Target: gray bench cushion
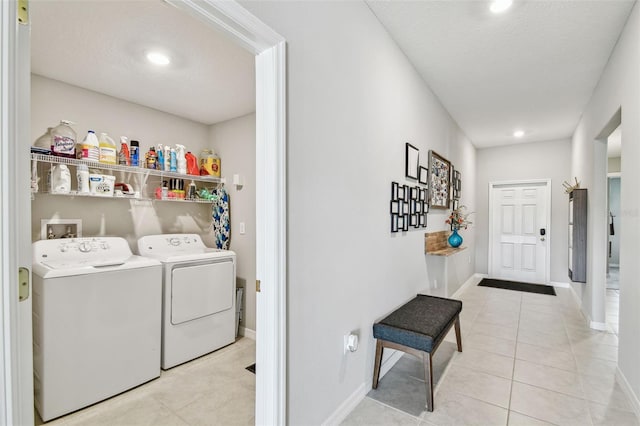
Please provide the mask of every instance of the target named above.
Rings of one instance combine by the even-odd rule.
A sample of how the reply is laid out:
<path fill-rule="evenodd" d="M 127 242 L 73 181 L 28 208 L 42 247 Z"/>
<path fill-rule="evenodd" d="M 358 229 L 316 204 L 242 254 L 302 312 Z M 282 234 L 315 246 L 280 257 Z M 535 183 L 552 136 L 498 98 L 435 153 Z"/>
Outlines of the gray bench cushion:
<path fill-rule="evenodd" d="M 396 343 L 426 352 L 431 352 L 448 325 L 462 311 L 462 302 L 457 300 L 443 298 L 425 295 L 417 295 L 417 297 L 408 302 L 374 325 L 373 332 L 375 338 Z"/>

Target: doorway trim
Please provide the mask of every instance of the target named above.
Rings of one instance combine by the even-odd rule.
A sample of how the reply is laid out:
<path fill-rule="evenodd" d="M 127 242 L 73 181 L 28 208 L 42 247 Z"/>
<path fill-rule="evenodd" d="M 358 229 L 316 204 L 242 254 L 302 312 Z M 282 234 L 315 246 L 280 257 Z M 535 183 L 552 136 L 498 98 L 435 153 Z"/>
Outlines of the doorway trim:
<path fill-rule="evenodd" d="M 260 290 L 256 296 L 256 363 L 257 367 L 255 424 L 286 424 L 286 48 L 285 39 L 237 3 L 233 1 L 199 0 L 164 0 L 223 33 L 256 56 L 256 211 L 261 212 L 256 218 L 256 276 L 260 283 Z"/>
<path fill-rule="evenodd" d="M 545 215 L 547 223 L 547 248 L 545 256 L 545 284 L 551 283 L 550 276 L 550 260 L 552 227 L 551 220 L 551 204 L 552 200 L 551 187 L 551 179 L 545 179 L 512 180 L 508 181 L 493 181 L 489 183 L 488 229 L 489 233 L 488 240 L 488 271 L 489 277 L 494 277 L 493 264 L 493 237 L 494 231 L 492 218 L 494 214 L 493 208 L 494 200 L 494 189 L 501 186 L 515 186 L 538 185 L 543 184 L 546 188 L 546 210 Z"/>
<path fill-rule="evenodd" d="M 256 274 L 263 285 L 256 298 L 257 323 L 256 330 L 256 363 L 259 369 L 256 378 L 256 424 L 286 424 L 286 48 L 285 39 L 259 20 L 236 2 L 215 0 L 165 0 L 166 2 L 211 26 L 256 55 L 256 210 L 262 213 L 256 218 Z M 18 314 L 17 284 L 18 261 L 14 253 L 25 242 L 18 241 L 16 228 L 17 211 L 15 207 L 0 219 L 2 294 L 0 309 L 3 321 L 0 331 L 0 395 L 0 425 L 31 423 L 21 421 L 28 410 L 33 417 L 33 404 L 24 404 L 28 400 L 32 400 L 32 390 L 18 382 L 16 372 L 25 368 L 21 360 L 30 359 L 32 351 L 19 348 L 20 330 L 20 318 Z M 17 14 L 17 2 L 0 2 L 1 41 L 0 86 L 3 90 L 0 108 L 0 128 L 2 136 L 0 159 L 3 166 L 0 183 L 4 191 L 0 198 L 3 208 L 17 205 L 10 202 L 29 189 L 13 176 L 20 170 L 29 170 L 28 153 L 21 157 L 17 154 L 26 145 L 30 131 L 28 122 L 18 117 L 22 112 L 15 109 L 23 97 L 28 97 L 28 91 L 16 89 L 18 82 L 25 79 L 15 61 L 20 54 Z"/>

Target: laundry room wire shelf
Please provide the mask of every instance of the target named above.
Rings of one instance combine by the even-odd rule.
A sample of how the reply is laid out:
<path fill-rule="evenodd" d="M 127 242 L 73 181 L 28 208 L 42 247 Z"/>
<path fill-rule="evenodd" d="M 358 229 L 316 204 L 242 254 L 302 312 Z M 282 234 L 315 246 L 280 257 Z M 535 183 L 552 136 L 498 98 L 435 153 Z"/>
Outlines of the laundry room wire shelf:
<path fill-rule="evenodd" d="M 69 198 L 79 197 L 80 198 L 89 198 L 111 200 L 130 200 L 144 202 L 149 202 L 153 201 L 164 202 L 193 203 L 212 204 L 211 200 L 196 198 L 198 199 L 185 199 L 171 198 L 159 199 L 141 196 L 139 198 L 132 195 L 116 196 L 102 196 L 90 194 L 82 194 L 75 191 L 72 191 L 68 193 L 54 193 L 46 191 L 39 191 L 40 194 L 44 194 L 56 196 L 61 196 Z"/>
<path fill-rule="evenodd" d="M 31 160 L 42 166 L 49 164 L 62 164 L 75 167 L 85 165 L 92 169 L 98 169 L 103 173 L 108 171 L 125 173 L 119 177 L 119 181 L 135 182 L 136 194 L 127 194 L 111 196 L 104 196 L 80 193 L 73 191 L 66 193 L 54 193 L 39 189 L 38 193 L 68 197 L 91 198 L 144 201 L 150 201 L 211 204 L 212 200 L 199 198 L 193 199 L 169 198 L 156 198 L 155 194 L 151 188 L 160 187 L 164 181 L 171 179 L 189 180 L 199 182 L 199 187 L 204 187 L 208 189 L 218 188 L 225 183 L 225 179 L 211 176 L 189 175 L 167 171 L 120 165 L 113 165 L 36 153 L 31 153 Z M 40 177 L 44 172 L 45 176 L 47 171 L 38 166 L 37 170 Z"/>
<path fill-rule="evenodd" d="M 62 164 L 74 166 L 85 165 L 91 168 L 124 172 L 150 176 L 158 176 L 162 178 L 169 178 L 188 179 L 215 184 L 225 184 L 225 179 L 212 176 L 189 175 L 174 172 L 122 165 L 113 165 L 69 158 L 43 154 L 31 153 L 31 159 L 39 162 L 57 164 Z"/>

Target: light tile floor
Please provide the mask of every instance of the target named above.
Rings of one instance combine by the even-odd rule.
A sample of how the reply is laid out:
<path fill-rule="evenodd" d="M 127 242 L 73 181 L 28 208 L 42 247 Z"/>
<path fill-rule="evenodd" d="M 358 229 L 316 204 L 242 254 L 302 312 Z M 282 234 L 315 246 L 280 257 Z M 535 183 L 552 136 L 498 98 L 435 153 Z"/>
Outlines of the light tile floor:
<path fill-rule="evenodd" d="M 187 363 L 162 372 L 159 378 L 102 402 L 60 418 L 45 423 L 46 426 L 65 426 L 88 425 L 94 426 L 121 425 L 177 426 L 196 425 L 253 425 L 255 406 L 255 375 L 244 368 L 255 362 L 255 341 L 247 338 L 240 338 L 236 343 Z M 36 412 L 36 424 L 43 424 Z"/>
<path fill-rule="evenodd" d="M 437 362 L 445 370 L 436 386 L 434 413 L 424 411 L 425 392 L 420 362 L 407 354 L 381 379 L 379 389 L 387 382 L 387 396 L 382 398 L 373 390 L 344 421 L 343 425 L 558 425 L 640 425 L 625 394 L 615 380 L 618 341 L 615 333 L 593 331 L 588 328 L 568 289 L 556 288 L 557 296 L 544 295 L 473 286 L 462 293 L 463 309 L 461 316 L 463 352 L 459 353 L 452 349 L 455 336 L 451 333 L 435 355 L 445 348 L 445 359 Z"/>
<path fill-rule="evenodd" d="M 619 287 L 619 268 L 615 267 L 610 267 L 608 276 L 607 277 L 606 304 L 606 321 L 609 326 L 616 335 L 618 334 L 619 314 L 619 296 L 620 292 Z"/>

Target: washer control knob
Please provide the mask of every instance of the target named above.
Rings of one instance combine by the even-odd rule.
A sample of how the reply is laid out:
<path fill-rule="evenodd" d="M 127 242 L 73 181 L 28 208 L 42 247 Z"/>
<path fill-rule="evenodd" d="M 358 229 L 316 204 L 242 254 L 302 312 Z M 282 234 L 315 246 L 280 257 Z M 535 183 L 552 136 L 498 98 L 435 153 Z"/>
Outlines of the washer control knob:
<path fill-rule="evenodd" d="M 180 244 L 180 240 L 177 238 L 171 238 L 169 241 L 170 245 L 175 246 L 181 245 Z"/>
<path fill-rule="evenodd" d="M 81 243 L 80 243 L 78 247 L 80 252 L 86 253 L 91 251 L 92 249 L 91 243 L 86 241 Z"/>
<path fill-rule="evenodd" d="M 100 248 L 104 250 L 108 250 L 109 248 L 109 247 L 108 243 L 104 242 L 101 242 L 100 247 Z"/>
<path fill-rule="evenodd" d="M 60 247 L 60 251 L 62 252 L 66 252 L 68 251 L 68 247 L 65 245 L 61 245 Z"/>

